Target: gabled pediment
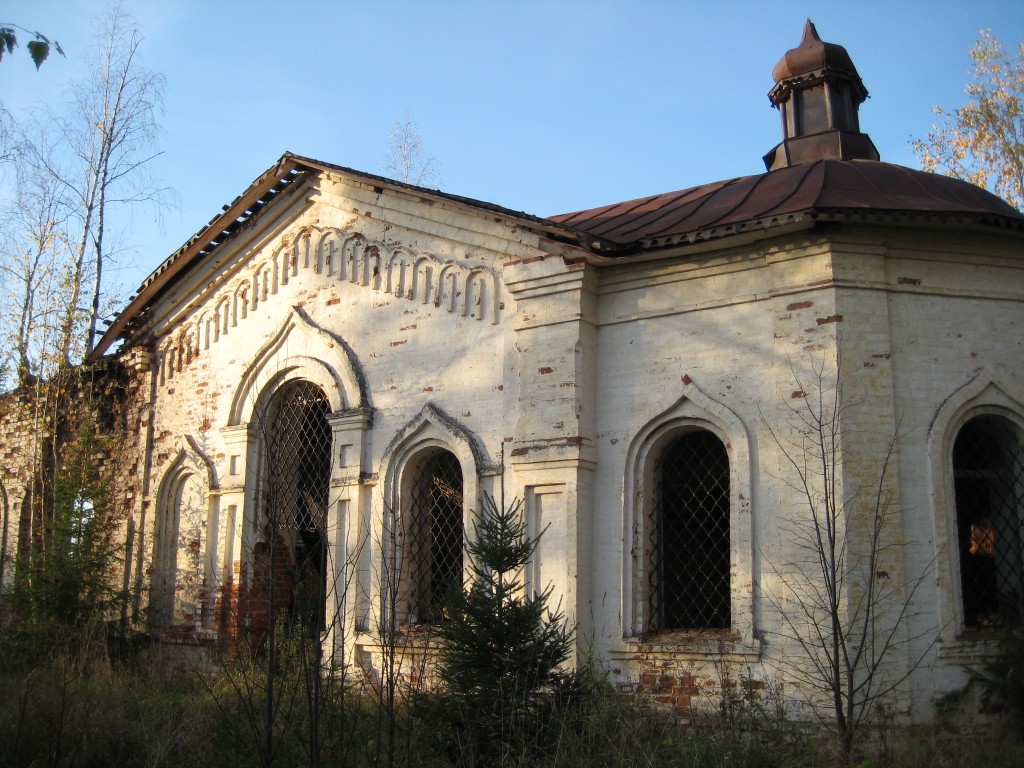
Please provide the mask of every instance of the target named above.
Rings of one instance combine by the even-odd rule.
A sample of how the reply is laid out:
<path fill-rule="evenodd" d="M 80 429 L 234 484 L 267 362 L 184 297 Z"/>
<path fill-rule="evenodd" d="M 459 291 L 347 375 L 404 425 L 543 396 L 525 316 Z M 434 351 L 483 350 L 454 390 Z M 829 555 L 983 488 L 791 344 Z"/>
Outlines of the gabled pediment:
<path fill-rule="evenodd" d="M 249 188 L 156 269 L 141 286 L 137 294 L 104 335 L 89 358 L 92 362 L 104 355 L 117 340 L 141 333 L 152 319 L 150 309 L 189 278 L 200 284 L 202 270 L 216 268 L 226 248 L 237 247 L 238 239 L 268 218 L 270 211 L 281 211 L 284 200 L 300 205 L 305 198 L 293 196 L 306 180 L 328 175 L 345 178 L 380 194 L 390 191 L 401 194 L 413 193 L 428 206 L 437 202 L 479 218 L 484 214 L 491 221 L 503 221 L 511 229 L 531 230 L 543 236 L 574 242 L 582 237 L 570 227 L 485 202 L 418 187 L 287 153 L 277 163 L 253 182 Z M 495 322 L 498 305 L 495 292 L 480 301 L 479 315 L 474 314 L 478 299 L 488 283 L 489 276 L 450 259 L 398 249 L 391 249 L 367 236 L 362 242 L 350 238 L 346 243 L 357 262 L 351 266 L 371 271 L 342 278 L 375 290 L 390 291 L 413 300 L 433 301 L 451 311 Z M 342 247 L 344 238 L 328 229 L 319 230 L 313 249 Z M 277 280 L 290 279 L 286 267 L 279 265 Z M 301 261 L 290 267 L 298 271 Z M 463 292 L 459 294 L 460 279 Z"/>

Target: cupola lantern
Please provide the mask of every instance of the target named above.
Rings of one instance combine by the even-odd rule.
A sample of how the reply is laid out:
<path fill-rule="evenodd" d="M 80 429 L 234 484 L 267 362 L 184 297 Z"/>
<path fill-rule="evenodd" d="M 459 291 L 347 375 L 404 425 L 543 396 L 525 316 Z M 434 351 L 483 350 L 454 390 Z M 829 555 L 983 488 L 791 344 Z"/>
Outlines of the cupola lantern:
<path fill-rule="evenodd" d="M 773 69 L 774 87 L 768 94 L 773 106 L 780 110 L 783 129 L 783 141 L 763 157 L 769 171 L 824 159 L 847 160 L 857 159 L 879 160 L 879 155 L 869 136 L 860 132 L 858 110 L 868 94 L 848 53 L 842 46 L 821 41 L 813 23 L 808 18 L 799 47 L 788 51 Z"/>

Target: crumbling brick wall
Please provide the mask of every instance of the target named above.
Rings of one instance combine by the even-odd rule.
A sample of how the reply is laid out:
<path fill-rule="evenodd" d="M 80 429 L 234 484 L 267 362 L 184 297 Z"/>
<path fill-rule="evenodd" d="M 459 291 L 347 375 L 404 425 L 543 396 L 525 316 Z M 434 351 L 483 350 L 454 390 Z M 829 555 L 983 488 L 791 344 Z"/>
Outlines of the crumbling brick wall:
<path fill-rule="evenodd" d="M 111 479 L 110 496 L 116 518 L 125 521 L 120 531 L 127 556 L 119 559 L 111 575 L 121 589 L 127 586 L 129 569 L 127 553 L 131 546 L 135 503 L 140 497 L 138 464 L 133 459 L 140 454 L 146 436 L 138 429 L 143 383 L 122 358 L 107 358 L 93 365 L 64 369 L 49 380 L 34 380 L 0 397 L 0 512 L 0 545 L 0 586 L 6 592 L 14 583 L 17 568 L 28 562 L 47 534 L 47 521 L 53 515 L 53 476 L 69 447 L 79 439 L 84 429 L 99 439 L 97 452 L 90 457 Z M 10 602 L 0 600 L 0 622 L 12 621 Z M 122 614 L 126 619 L 130 614 L 127 602 Z"/>

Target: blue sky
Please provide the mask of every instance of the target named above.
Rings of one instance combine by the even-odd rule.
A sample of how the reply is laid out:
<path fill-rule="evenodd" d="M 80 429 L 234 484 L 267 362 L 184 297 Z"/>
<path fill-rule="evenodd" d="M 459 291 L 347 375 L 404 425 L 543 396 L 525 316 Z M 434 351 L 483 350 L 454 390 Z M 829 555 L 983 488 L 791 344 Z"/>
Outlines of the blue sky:
<path fill-rule="evenodd" d="M 550 215 L 763 171 L 761 156 L 780 140 L 779 117 L 768 103 L 772 68 L 788 48 L 798 45 L 805 17 L 811 17 L 824 40 L 845 45 L 871 94 L 861 111 L 861 128 L 870 134 L 884 161 L 915 166 L 908 141 L 927 132 L 934 121 L 931 105 L 959 106 L 971 64 L 967 52 L 984 27 L 1010 47 L 1024 39 L 1024 2 L 991 0 L 911 2 L 717 2 L 493 2 L 372 0 L 361 2 L 125 0 L 145 36 L 143 61 L 168 79 L 160 156 L 152 171 L 181 196 L 180 209 L 165 213 L 161 227 L 150 212 L 135 215 L 128 235 L 137 255 L 119 276 L 128 291 L 287 150 L 379 174 L 390 128 L 407 112 L 417 121 L 426 152 L 440 160 L 442 189 L 538 215 Z M 37 74 L 23 47 L 0 63 L 0 98 L 13 113 L 38 100 L 58 104 L 67 81 L 81 74 L 91 18 L 105 6 L 98 0 L 16 0 L 4 3 L 0 21 L 37 29 L 60 42 L 68 58 L 52 57 Z"/>

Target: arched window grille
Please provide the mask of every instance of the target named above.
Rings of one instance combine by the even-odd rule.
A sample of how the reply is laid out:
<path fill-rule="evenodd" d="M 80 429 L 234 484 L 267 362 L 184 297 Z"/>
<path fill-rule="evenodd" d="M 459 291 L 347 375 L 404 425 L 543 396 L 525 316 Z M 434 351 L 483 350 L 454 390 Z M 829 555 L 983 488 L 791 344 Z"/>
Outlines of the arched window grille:
<path fill-rule="evenodd" d="M 311 625 L 315 622 L 322 628 L 325 620 L 327 561 L 326 518 L 330 481 L 332 432 L 326 418 L 331 408 L 321 388 L 309 382 L 297 381 L 287 385 L 275 394 L 268 408 L 265 436 L 266 460 L 264 500 L 267 538 L 276 537 L 274 544 L 284 544 L 286 550 L 271 570 L 280 594 L 287 598 L 287 606 L 291 620 Z"/>
<path fill-rule="evenodd" d="M 463 576 L 464 515 L 463 504 L 464 491 L 462 469 L 455 455 L 445 450 L 430 450 L 412 469 L 411 483 L 408 488 L 407 564 L 409 568 L 410 602 L 410 622 L 415 623 L 431 623 L 441 620 L 444 601 L 450 590 L 461 587 Z"/>
<path fill-rule="evenodd" d="M 729 629 L 731 621 L 730 588 L 730 475 L 727 451 L 721 440 L 709 431 L 695 428 L 675 438 L 665 448 L 654 467 L 655 497 L 650 519 L 650 554 L 648 588 L 649 614 L 647 632 L 705 629 Z"/>
<path fill-rule="evenodd" d="M 957 435 L 953 448 L 953 470 L 959 551 L 960 579 L 964 626 L 968 629 L 984 629 L 1014 624 L 1020 621 L 1024 604 L 1024 458 L 1021 430 L 1007 419 L 993 415 L 980 415 L 967 421 Z"/>

